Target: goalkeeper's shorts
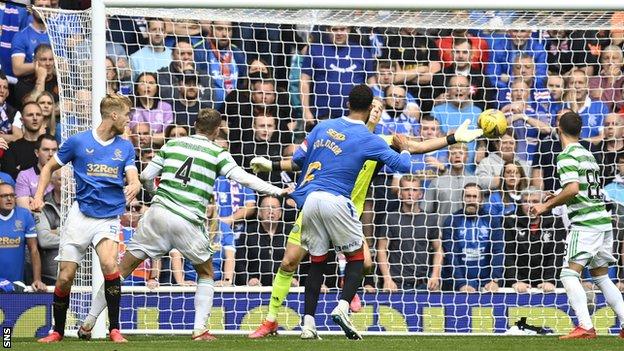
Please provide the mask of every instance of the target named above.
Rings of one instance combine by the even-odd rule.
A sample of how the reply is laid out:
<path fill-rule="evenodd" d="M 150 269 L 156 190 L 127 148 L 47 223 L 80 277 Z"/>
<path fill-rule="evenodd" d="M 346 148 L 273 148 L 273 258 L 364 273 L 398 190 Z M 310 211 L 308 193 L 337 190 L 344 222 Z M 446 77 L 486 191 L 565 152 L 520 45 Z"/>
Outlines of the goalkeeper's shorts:
<path fill-rule="evenodd" d="M 613 234 L 612 230 L 595 232 L 572 229 L 568 234 L 566 241 L 567 245 L 566 261 L 564 266 L 568 266 L 568 262 L 573 262 L 584 266 L 588 266 L 590 269 L 602 267 L 607 267 L 616 261 L 613 255 Z"/>
<path fill-rule="evenodd" d="M 153 204 L 146 212 L 140 220 L 135 233 L 127 246 L 127 251 L 131 253 L 134 257 L 141 259 L 151 258 L 156 259 L 168 254 L 171 250 L 175 248 L 187 259 L 194 265 L 201 264 L 209 260 L 212 256 L 214 251 L 211 246 L 211 241 L 205 230 L 205 226 L 192 223 L 180 216 L 157 204 Z"/>
<path fill-rule="evenodd" d="M 293 227 L 290 232 L 288 238 L 287 243 L 290 244 L 298 246 L 302 246 L 301 240 L 302 218 L 302 214 L 300 210 Z"/>

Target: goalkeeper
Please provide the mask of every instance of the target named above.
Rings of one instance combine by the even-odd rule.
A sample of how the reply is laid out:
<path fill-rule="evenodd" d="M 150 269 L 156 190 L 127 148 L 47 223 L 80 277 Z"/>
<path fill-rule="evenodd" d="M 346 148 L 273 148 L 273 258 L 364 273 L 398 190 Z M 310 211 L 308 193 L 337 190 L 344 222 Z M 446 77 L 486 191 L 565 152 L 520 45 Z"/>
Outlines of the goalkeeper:
<path fill-rule="evenodd" d="M 264 322 L 248 337 L 254 339 L 277 334 L 278 325 L 277 320 L 277 315 L 282 304 L 288 293 L 295 270 L 307 253 L 306 249 L 301 244 L 301 227 L 302 219 L 300 213 L 289 236 L 285 253 L 273 283 L 268 313 Z M 386 136 L 382 137 L 387 142 L 396 145 L 407 144 L 409 153 L 425 153 L 443 148 L 456 142 L 470 142 L 483 134 L 482 129 L 469 130 L 468 126 L 471 121 L 467 120 L 451 135 L 420 142 L 413 140 L 404 140 L 408 137 L 401 135 L 395 135 L 393 139 Z M 367 192 L 371 182 L 383 165 L 376 161 L 368 160 L 364 164 L 357 178 L 351 195 L 358 217 L 362 215 Z M 312 338 L 318 338 L 314 322 L 314 313 L 318 299 L 318 288 L 309 289 L 310 284 L 306 284 L 306 308 L 301 337 L 305 339 Z M 285 160 L 272 162 L 262 157 L 256 157 L 251 162 L 252 170 L 257 173 L 281 170 L 288 171 L 299 171 L 298 166 L 290 160 Z M 373 131 L 381 116 L 382 107 L 380 102 L 375 101 L 367 125 L 369 130 Z M 307 281 L 318 283 L 319 287 L 322 279 L 322 266 L 312 264 Z M 370 252 L 364 247 L 365 271 L 373 267 Z M 314 295 L 310 296 L 309 290 L 314 290 Z"/>

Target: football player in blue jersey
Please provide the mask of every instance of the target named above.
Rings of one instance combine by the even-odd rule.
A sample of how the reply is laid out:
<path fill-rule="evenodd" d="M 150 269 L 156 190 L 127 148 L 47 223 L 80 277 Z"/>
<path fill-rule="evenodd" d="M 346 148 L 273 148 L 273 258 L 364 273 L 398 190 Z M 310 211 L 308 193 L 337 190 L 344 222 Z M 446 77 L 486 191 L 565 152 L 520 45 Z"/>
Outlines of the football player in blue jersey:
<path fill-rule="evenodd" d="M 117 263 L 120 226 L 120 215 L 125 212 L 125 207 L 136 195 L 141 187 L 135 162 L 135 153 L 131 141 L 120 138 L 129 122 L 129 116 L 132 103 L 128 98 L 120 95 L 107 95 L 100 103 L 102 122 L 97 128 L 79 133 L 66 140 L 61 146 L 57 154 L 42 168 L 37 190 L 31 204 L 31 210 L 38 211 L 42 209 L 44 192 L 50 181 L 51 173 L 68 163 L 72 163 L 76 185 L 76 200 L 69 211 L 66 221 L 66 228 L 61 237 L 58 260 L 60 264 L 53 300 L 54 332 L 38 341 L 44 343 L 58 342 L 63 339 L 70 292 L 77 267 L 82 261 L 89 246 L 93 246 L 97 252 L 104 277 L 105 296 L 108 307 L 109 327 L 109 337 L 114 343 L 127 342 L 119 330 L 120 276 Z"/>

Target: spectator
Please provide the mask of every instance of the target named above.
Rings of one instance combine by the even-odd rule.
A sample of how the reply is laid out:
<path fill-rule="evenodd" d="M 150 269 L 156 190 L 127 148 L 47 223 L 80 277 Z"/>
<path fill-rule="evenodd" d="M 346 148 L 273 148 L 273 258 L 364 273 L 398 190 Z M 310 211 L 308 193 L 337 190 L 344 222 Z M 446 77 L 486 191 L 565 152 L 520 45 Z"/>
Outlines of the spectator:
<path fill-rule="evenodd" d="M 549 114 L 551 118 L 550 125 L 554 126 L 556 117 L 560 110 L 564 108 L 565 102 L 563 101 L 565 89 L 565 80 L 562 76 L 556 75 L 550 75 L 547 80 L 547 84 L 548 96 L 540 95 L 540 98 L 535 102 L 539 105 L 537 108 Z"/>
<path fill-rule="evenodd" d="M 572 45 L 571 49 L 572 53 L 572 59 L 574 66 L 573 70 L 576 69 L 582 70 L 588 76 L 592 76 L 599 72 L 599 66 L 598 66 L 600 51 L 609 45 L 610 41 L 607 35 L 607 31 L 592 29 L 586 30 L 575 30 L 569 35 L 572 41 Z"/>
<path fill-rule="evenodd" d="M 232 44 L 232 22 L 215 21 L 209 27 L 206 40 L 204 40 L 202 46 L 195 46 L 194 56 L 198 71 L 207 72 L 212 78 L 212 86 L 214 97 L 214 105 L 218 110 L 222 105 L 226 97 L 229 93 L 237 88 L 239 78 L 247 76 L 247 72 L 245 55 L 236 45 Z"/>
<path fill-rule="evenodd" d="M 600 54 L 600 71 L 598 75 L 590 77 L 588 82 L 591 100 L 599 100 L 605 103 L 610 111 L 620 111 L 624 106 L 624 75 L 622 70 L 624 65 L 624 55 L 622 48 L 612 45 L 603 49 Z"/>
<path fill-rule="evenodd" d="M 47 91 L 43 91 L 37 96 L 35 101 L 40 107 L 42 111 L 43 120 L 43 124 L 42 126 L 49 135 L 55 136 L 56 134 L 57 114 L 61 111 L 59 111 L 53 95 Z"/>
<path fill-rule="evenodd" d="M 229 225 L 238 239 L 239 234 L 244 233 L 247 220 L 254 216 L 256 212 L 256 195 L 254 191 L 249 188 L 243 186 L 237 182 L 228 179 L 220 175 L 215 181 L 214 187 L 218 211 L 218 216 L 220 221 Z M 224 138 L 217 137 L 214 143 L 228 151 L 228 141 Z"/>
<path fill-rule="evenodd" d="M 398 34 L 388 35 L 386 47 L 382 56 L 393 61 L 396 68 L 396 72 L 394 78 L 394 83 L 407 85 L 411 94 L 419 100 L 422 111 L 426 113 L 430 112 L 433 104 L 434 93 L 432 85 L 433 76 L 442 69 L 440 54 L 434 40 L 430 37 L 420 33 L 414 28 L 400 28 Z"/>
<path fill-rule="evenodd" d="M 547 78 L 540 80 L 536 79 L 536 66 L 533 57 L 526 53 L 521 53 L 514 58 L 511 70 L 510 80 L 507 86 L 498 89 L 497 99 L 500 107 L 502 107 L 509 103 L 512 99 L 512 85 L 515 81 L 522 80 L 528 86 L 529 92 L 529 101 L 532 103 L 548 98 L 549 93 L 546 89 Z"/>
<path fill-rule="evenodd" d="M 198 82 L 199 78 L 196 72 L 191 70 L 187 70 L 182 73 L 184 74 L 175 89 L 174 95 L 176 95 L 174 102 L 173 109 L 175 117 L 175 124 L 186 126 L 193 127 L 198 116 L 200 110 L 206 108 L 212 108 L 211 98 L 207 99 L 199 95 L 202 89 Z"/>
<path fill-rule="evenodd" d="M 531 30 L 521 29 L 523 30 L 513 29 L 508 31 L 507 35 L 499 37 L 495 37 L 492 42 L 492 51 L 491 62 L 486 65 L 486 72 L 493 86 L 504 90 L 512 80 L 512 67 L 517 55 L 526 54 L 532 57 L 535 65 L 535 87 L 545 87 L 547 76 L 547 54 L 543 45 L 540 41 L 531 37 Z"/>
<path fill-rule="evenodd" d="M 35 223 L 33 218 L 28 209 L 16 207 L 15 202 L 15 194 L 12 186 L 4 182 L 0 186 L 0 242 L 4 243 L 0 247 L 0 281 L 4 286 L 5 281 L 11 282 L 24 282 L 25 249 L 27 246 L 31 257 L 33 282 L 32 287 L 35 291 L 42 292 L 46 290 L 46 287 L 41 280 L 41 262 L 37 245 L 37 234 L 35 230 Z"/>
<path fill-rule="evenodd" d="M 147 20 L 147 34 L 149 44 L 145 46 L 130 56 L 130 65 L 135 82 L 139 80 L 139 75 L 144 72 L 155 72 L 171 63 L 172 50 L 164 45 L 165 32 L 165 24 L 163 20 L 155 18 Z"/>
<path fill-rule="evenodd" d="M 380 120 L 375 129 L 376 134 L 390 135 L 395 133 L 412 135 L 415 136 L 419 134 L 420 124 L 420 109 L 415 103 L 411 103 L 409 107 L 415 109 L 416 117 L 408 116 L 407 89 L 399 85 L 389 84 L 384 91 L 384 99 L 385 108 Z"/>
<path fill-rule="evenodd" d="M 158 70 L 158 80 L 160 87 L 160 97 L 166 100 L 179 99 L 181 91 L 177 92 L 175 87 L 182 86 L 185 76 L 185 72 L 194 72 L 196 79 L 196 85 L 199 90 L 200 101 L 213 102 L 212 89 L 212 83 L 210 75 L 205 71 L 198 71 L 194 59 L 194 54 L 193 47 L 186 39 L 179 39 L 172 51 L 172 59 L 169 65 Z"/>
<path fill-rule="evenodd" d="M 482 69 L 471 64 L 470 58 L 477 54 L 477 50 L 473 50 L 472 41 L 464 37 L 456 37 L 452 44 L 452 51 L 450 51 L 451 62 L 439 73 L 434 76 L 433 85 L 435 89 L 434 95 L 437 103 L 444 103 L 450 98 L 446 93 L 445 88 L 448 77 L 455 76 L 463 76 L 467 77 L 470 84 L 470 97 L 473 102 L 479 109 L 484 110 L 488 107 L 496 107 L 496 89 L 490 85 L 489 80 L 484 77 Z"/>
<path fill-rule="evenodd" d="M 120 93 L 124 94 L 120 91 L 120 85 L 118 73 L 115 61 L 112 57 L 107 56 L 105 61 L 106 69 L 107 94 L 113 94 Z"/>
<path fill-rule="evenodd" d="M 448 151 L 445 147 L 431 152 L 411 155 L 412 161 L 412 173 L 418 175 L 423 181 L 422 185 L 428 188 L 429 182 L 445 172 L 448 158 Z M 434 118 L 430 116 L 423 116 L 420 121 L 420 125 L 419 136 L 422 141 L 432 140 L 441 136 L 440 127 L 440 123 Z M 395 176 L 394 187 L 398 186 L 397 179 Z"/>
<path fill-rule="evenodd" d="M 250 81 L 250 91 L 239 90 L 234 91 L 228 95 L 225 105 L 225 114 L 227 117 L 227 123 L 229 131 L 229 139 L 232 143 L 230 151 L 233 155 L 241 152 L 242 142 L 252 140 L 253 136 L 253 127 L 255 116 L 266 115 L 276 116 L 278 120 L 278 133 L 286 139 L 290 136 L 288 132 L 292 129 L 292 111 L 289 105 L 288 94 L 285 92 L 276 90 L 276 84 L 274 80 L 270 78 L 264 78 L 256 73 Z"/>
<path fill-rule="evenodd" d="M 480 287 L 487 291 L 496 292 L 499 288 L 499 281 L 503 276 L 504 244 L 503 239 L 502 218 L 485 212 L 482 207 L 482 190 L 476 183 L 469 183 L 464 186 L 463 201 L 464 207 L 452 215 L 448 217 L 445 223 L 442 236 L 442 242 L 445 254 L 445 266 L 450 268 L 455 290 L 463 292 L 476 292 Z"/>
<path fill-rule="evenodd" d="M 339 25 L 327 27 L 327 32 L 322 33 L 320 42 L 310 44 L 308 54 L 304 56 L 301 69 L 301 98 L 304 120 L 308 129 L 319 120 L 330 118 L 335 118 L 347 115 L 347 98 L 352 88 L 359 84 L 367 83 L 373 86 L 376 82 L 373 57 L 371 51 L 350 40 L 351 27 Z"/>
<path fill-rule="evenodd" d="M 618 153 L 616 157 L 617 167 L 617 173 L 612 181 L 603 188 L 609 200 L 614 201 L 618 206 L 618 217 L 622 216 L 624 211 L 619 211 L 624 209 L 624 153 Z"/>
<path fill-rule="evenodd" d="M 4 73 L 0 70 L 0 138 L 4 139 L 5 142 L 9 143 L 22 137 L 22 132 L 20 126 L 15 123 L 21 120 L 21 116 L 18 110 L 7 102 L 10 92 L 8 79 Z"/>
<path fill-rule="evenodd" d="M 528 187 L 528 178 L 522 166 L 516 161 L 509 161 L 505 163 L 501 177 L 501 186 L 499 191 L 491 191 L 488 202 L 485 206 L 484 205 L 486 212 L 501 216 L 506 216 L 515 213 L 517 208 L 517 205 L 520 200 L 521 193 Z"/>
<path fill-rule="evenodd" d="M 384 221 L 385 225 L 377 230 L 377 258 L 380 272 L 383 278 L 383 289 L 390 291 L 413 289 L 436 291 L 441 288 L 441 269 L 443 254 L 437 225 L 438 219 L 435 214 L 425 214 L 421 209 L 422 191 L 420 179 L 412 175 L 407 175 L 400 178 L 399 197 L 401 204 L 399 213 L 387 213 Z M 430 253 L 434 256 L 430 260 Z"/>
<path fill-rule="evenodd" d="M 42 44 L 49 44 L 50 41 L 45 24 L 37 11 L 33 11 L 32 21 L 29 25 L 14 36 L 11 46 L 11 67 L 2 67 L 6 74 L 18 77 L 34 74 L 36 70 L 34 59 L 35 49 Z M 51 7 L 50 0 L 34 0 L 34 6 L 47 8 Z"/>
<path fill-rule="evenodd" d="M 377 60 L 377 75 L 376 84 L 371 87 L 375 96 L 382 99 L 386 97 L 386 90 L 389 86 L 394 84 L 394 77 L 396 68 L 393 63 L 389 60 Z M 416 103 L 416 99 L 408 92 L 406 94 L 406 103 Z M 398 86 L 402 86 L 399 83 Z"/>
<path fill-rule="evenodd" d="M 511 287 L 518 293 L 525 293 L 531 288 L 538 288 L 546 292 L 553 292 L 557 284 L 556 279 L 558 271 L 563 264 L 563 258 L 565 250 L 566 230 L 561 218 L 549 214 L 535 217 L 530 215 L 531 207 L 544 201 L 544 193 L 536 188 L 530 188 L 522 193 L 521 204 L 514 213 L 505 216 L 504 222 L 505 242 L 505 286 Z"/>
<path fill-rule="evenodd" d="M 479 178 L 469 173 L 466 166 L 468 151 L 466 144 L 460 143 L 449 146 L 449 159 L 450 167 L 446 173 L 431 181 L 425 192 L 424 211 L 431 214 L 437 213 L 438 221 L 437 226 L 442 227 L 447 217 L 453 213 L 457 212 L 462 206 L 462 198 L 464 186 L 469 183 L 477 183 Z"/>
<path fill-rule="evenodd" d="M 38 137 L 35 144 L 35 150 L 34 152 L 38 160 L 36 165 L 20 172 L 17 177 L 15 189 L 17 206 L 28 208 L 31 200 L 36 193 L 40 172 L 43 167 L 53 156 L 58 150 L 58 145 L 54 136 L 47 134 L 43 134 Z M 46 194 L 53 190 L 53 185 L 51 182 L 46 189 Z"/>
<path fill-rule="evenodd" d="M 488 146 L 491 148 L 488 156 L 483 159 L 477 166 L 475 174 L 479 179 L 479 184 L 482 189 L 489 189 L 493 190 L 499 188 L 501 184 L 501 179 L 500 175 L 503 174 L 504 164 L 511 161 L 517 161 L 522 167 L 525 175 L 529 174 L 530 168 L 528 164 L 517 156 L 516 151 L 516 142 L 514 138 L 510 133 L 506 133 L 497 141 L 490 141 Z"/>
<path fill-rule="evenodd" d="M 137 122 L 148 122 L 153 133 L 152 140 L 154 148 L 158 148 L 164 144 L 164 131 L 165 127 L 173 122 L 173 113 L 171 105 L 158 97 L 159 86 L 157 82 L 155 73 L 145 72 L 140 74 L 135 85 L 135 105 L 131 117 L 132 125 Z"/>
<path fill-rule="evenodd" d="M 583 124 L 582 130 L 580 135 L 581 139 L 590 139 L 594 142 L 602 139 L 604 117 L 610 112 L 607 105 L 598 100 L 592 100 L 588 92 L 588 76 L 583 70 L 572 70 L 567 80 L 566 91 L 564 98 L 567 107 L 576 112 L 581 116 Z"/>
<path fill-rule="evenodd" d="M 520 79 L 515 79 L 511 84 L 511 103 L 503 107 L 501 111 L 507 116 L 508 122 L 513 131 L 513 134 L 517 141 L 516 152 L 519 158 L 531 162 L 534 155 L 537 150 L 538 140 L 550 135 L 554 131 L 550 124 L 550 115 L 537 112 L 530 101 L 530 88 L 524 80 Z"/>
<path fill-rule="evenodd" d="M 37 139 L 41 134 L 42 128 L 43 118 L 41 109 L 37 103 L 33 102 L 29 102 L 24 105 L 22 109 L 23 137 L 11 143 L 9 147 L 1 161 L 2 171 L 9 174 L 15 179 L 20 171 L 33 167 L 37 164 L 37 158 L 35 154 L 35 146 Z"/>
<path fill-rule="evenodd" d="M 0 12 L 0 23 L 3 29 L 0 34 L 0 47 L 3 47 L 0 51 L 0 66 L 4 74 L 11 76 L 13 75 L 11 67 L 12 42 L 15 35 L 31 24 L 27 9 L 27 8 L 18 4 L 9 2 L 2 5 L 4 5 Z"/>
<path fill-rule="evenodd" d="M 260 286 L 270 286 L 284 254 L 287 238 L 286 234 L 290 232 L 290 225 L 284 223 L 282 219 L 282 204 L 277 198 L 266 196 L 260 202 L 257 220 L 250 222 L 247 228 L 247 234 L 241 237 L 237 242 L 236 261 L 236 279 L 237 285 Z"/>
<path fill-rule="evenodd" d="M 446 85 L 447 91 L 445 95 L 444 102 L 435 106 L 431 113 L 440 123 L 441 128 L 444 133 L 450 132 L 460 126 L 463 121 L 467 119 L 471 119 L 471 126 L 476 128 L 478 117 L 482 110 L 473 103 L 470 91 L 471 86 L 468 77 L 461 75 L 452 75 L 449 79 Z"/>
<path fill-rule="evenodd" d="M 470 51 L 468 52 L 467 61 L 472 69 L 479 72 L 483 71 L 484 67 L 489 61 L 489 48 L 486 40 L 473 35 L 466 29 L 454 29 L 450 35 L 436 40 L 436 43 L 440 50 L 440 56 L 446 69 L 453 65 L 455 60 L 454 55 L 455 55 L 454 51 L 457 50 L 457 43 L 460 41 L 470 47 Z"/>
<path fill-rule="evenodd" d="M 135 124 L 131 127 L 131 131 L 130 140 L 132 142 L 135 149 L 135 154 L 137 161 L 139 158 L 141 150 L 149 149 L 153 149 L 154 146 L 152 141 L 153 137 L 153 134 L 151 130 L 149 122 L 140 122 Z"/>
<path fill-rule="evenodd" d="M 242 149 L 242 163 L 243 167 L 248 169 L 252 158 L 257 156 L 268 158 L 272 160 L 277 160 L 281 159 L 282 152 L 282 148 L 287 141 L 280 142 L 280 133 L 277 129 L 276 117 L 268 115 L 260 115 L 254 118 L 253 131 L 253 135 L 252 139 L 243 143 Z M 271 172 L 257 175 L 262 179 L 270 181 L 274 183 L 280 183 L 281 179 L 280 172 Z M 239 155 L 233 155 L 235 159 L 241 158 Z"/>
<path fill-rule="evenodd" d="M 42 267 L 41 271 L 42 281 L 47 285 L 55 285 L 57 273 L 58 265 L 54 258 L 57 256 L 60 242 L 60 227 L 61 219 L 62 171 L 60 169 L 52 173 L 51 180 L 52 190 L 44 198 L 44 206 L 41 212 L 34 213 L 35 219 L 38 243 L 38 249 L 41 259 L 41 263 Z"/>
<path fill-rule="evenodd" d="M 190 134 L 189 130 L 190 128 L 186 126 L 180 126 L 173 124 L 166 126 L 164 134 L 165 138 L 165 143 L 172 139 L 187 136 Z"/>
<path fill-rule="evenodd" d="M 624 124 L 623 117 L 615 113 L 611 113 L 605 116 L 603 133 L 604 139 L 597 143 L 590 144 L 589 150 L 593 153 L 600 168 L 600 181 L 603 188 L 613 181 L 617 173 L 617 168 L 616 159 L 618 154 L 624 152 L 623 125 Z"/>
<path fill-rule="evenodd" d="M 23 75 L 20 77 L 14 89 L 15 106 L 21 109 L 22 102 L 27 95 L 37 96 L 46 90 L 54 96 L 54 101 L 59 101 L 59 91 L 56 73 L 54 63 L 54 56 L 50 44 L 41 44 L 35 49 L 34 58 L 35 70 L 33 74 Z"/>
<path fill-rule="evenodd" d="M 570 71 L 573 67 L 573 62 L 572 41 L 570 37 L 571 31 L 563 29 L 553 29 L 544 31 L 545 44 L 545 48 L 547 51 L 547 55 L 548 69 L 549 73 L 556 75 L 563 75 Z"/>

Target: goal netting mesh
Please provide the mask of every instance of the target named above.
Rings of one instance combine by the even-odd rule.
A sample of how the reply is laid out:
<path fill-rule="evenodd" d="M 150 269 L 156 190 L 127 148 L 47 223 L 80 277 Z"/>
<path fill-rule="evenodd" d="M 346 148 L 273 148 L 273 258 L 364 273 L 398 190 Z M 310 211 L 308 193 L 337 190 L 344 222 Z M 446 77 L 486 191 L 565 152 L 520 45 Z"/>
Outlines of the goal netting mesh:
<path fill-rule="evenodd" d="M 554 163 L 561 148 L 555 132 L 558 114 L 570 108 L 583 117 L 582 136 L 602 167 L 593 187 L 609 199 L 614 221 L 614 254 L 619 262 L 609 272 L 617 284 L 623 278 L 621 217 L 624 183 L 620 155 L 622 148 L 624 12 L 616 12 L 289 10 L 156 8 L 107 8 L 107 92 L 128 95 L 135 103 L 128 135 L 136 147 L 137 166 L 142 169 L 165 141 L 190 133 L 199 108 L 211 107 L 223 112 L 222 132 L 215 142 L 229 149 L 238 163 L 248 170 L 251 158 L 262 155 L 273 160 L 290 157 L 314 124 L 346 114 L 346 97 L 354 85 L 368 83 L 386 106 L 375 134 L 401 133 L 426 141 L 453 131 L 467 118 L 476 126 L 477 116 L 486 109 L 501 109 L 508 118 L 508 133 L 500 138 L 482 140 L 413 157 L 414 176 L 401 175 L 383 166 L 372 182 L 361 218 L 375 265 L 358 294 L 363 308 L 352 316 L 358 329 L 366 332 L 503 333 L 523 316 L 530 323 L 564 333 L 575 322 L 558 276 L 566 251 L 568 212 L 562 207 L 538 219 L 527 216 L 529 207 L 560 187 Z M 254 329 L 266 315 L 272 280 L 281 260 L 296 213 L 291 203 L 263 197 L 222 178 L 217 182 L 215 200 L 222 225 L 215 234 L 217 291 L 210 321 L 211 331 L 241 332 Z M 159 262 L 146 262 L 125 283 L 121 314 L 121 329 L 138 332 L 188 333 L 193 326 L 193 269 L 175 251 Z M 91 60 L 91 11 L 79 12 L 39 9 L 45 19 L 56 59 L 63 138 L 92 127 L 91 100 L 93 85 L 90 66 L 104 64 Z M 345 258 L 331 254 L 315 323 L 321 331 L 339 331 L 328 316 L 336 303 Z M 302 287 L 306 280 L 307 258 L 295 274 L 296 282 L 278 319 L 285 330 L 297 330 L 303 307 Z M 584 281 L 598 333 L 618 332 L 616 319 L 586 274 Z M 77 321 L 83 319 L 90 303 L 90 256 L 75 280 L 82 292 L 72 294 L 72 311 Z M 142 193 L 122 218 L 121 240 L 127 242 L 151 199 Z M 282 187 L 297 181 L 297 174 L 274 172 L 260 177 Z M 64 175 L 63 219 L 74 196 L 70 171 Z M 159 288 L 150 290 L 146 281 L 151 276 L 159 276 Z"/>

